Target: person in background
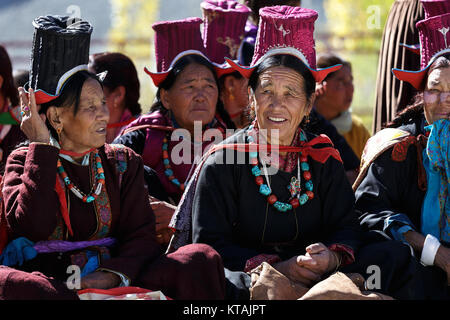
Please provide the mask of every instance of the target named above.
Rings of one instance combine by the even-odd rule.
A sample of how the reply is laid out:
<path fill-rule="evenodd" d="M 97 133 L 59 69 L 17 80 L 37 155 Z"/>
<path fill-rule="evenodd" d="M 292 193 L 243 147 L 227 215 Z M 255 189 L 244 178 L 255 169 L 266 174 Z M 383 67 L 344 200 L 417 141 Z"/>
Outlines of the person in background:
<path fill-rule="evenodd" d="M 201 3 L 201 7 L 203 14 L 203 31 L 202 35 L 207 56 L 215 63 L 222 65 L 226 65 L 225 58 L 229 58 L 235 61 L 242 61 L 244 53 L 242 45 L 243 43 L 245 25 L 250 13 L 249 8 L 235 1 L 208 0 Z M 228 72 L 224 73 L 219 79 L 220 97 L 226 111 L 237 129 L 248 125 L 248 115 L 245 111 L 248 105 L 248 97 L 247 86 L 248 80 L 237 72 L 230 68 Z"/>
<path fill-rule="evenodd" d="M 392 75 L 391 68 L 402 68 L 411 70 L 417 67 L 420 63 L 419 57 L 404 47 L 400 46 L 399 41 L 411 44 L 419 43 L 419 38 L 418 33 L 415 27 L 416 22 L 424 18 L 424 11 L 420 0 L 395 0 L 391 6 L 383 32 L 379 56 L 377 72 L 375 100 L 375 105 L 373 113 L 373 135 L 380 130 L 396 116 L 396 114 L 402 110 L 411 103 L 415 94 L 415 90 L 411 85 L 400 81 Z M 433 0 L 428 2 L 437 2 Z"/>
<path fill-rule="evenodd" d="M 143 157 L 144 164 L 155 171 L 163 187 L 168 199 L 153 199 L 152 206 L 156 216 L 157 238 L 167 245 L 173 230 L 168 227 L 174 211 L 184 192 L 185 187 L 197 163 L 196 157 L 201 157 L 205 149 L 215 142 L 214 136 L 203 140 L 203 134 L 210 128 L 223 139 L 227 126 L 223 121 L 219 109 L 226 113 L 220 100 L 217 78 L 224 69 L 212 63 L 206 55 L 200 29 L 202 18 L 187 18 L 181 20 L 156 22 L 153 26 L 155 33 L 155 52 L 157 72 L 151 72 L 145 68 L 157 88 L 156 98 L 148 114 L 142 115 L 126 127 L 123 133 L 113 141 L 129 147 Z M 177 129 L 180 134 L 172 134 Z M 198 132 L 194 132 L 197 125 Z M 181 132 L 185 136 L 180 138 Z"/>
<path fill-rule="evenodd" d="M 139 103 L 140 93 L 140 84 L 135 66 L 129 57 L 121 53 L 113 52 L 107 52 L 91 55 L 89 67 L 92 72 L 96 74 L 106 72 L 103 82 L 106 100 L 110 113 L 110 122 L 107 129 L 107 143 L 111 143 L 127 125 L 133 121 L 141 114 L 142 110 Z"/>
<path fill-rule="evenodd" d="M 11 61 L 5 48 L 0 45 L 0 174 L 3 172 L 7 157 L 16 145 L 26 140 L 25 134 L 21 131 L 20 126 L 21 119 L 19 101 L 18 91 L 14 81 Z"/>
<path fill-rule="evenodd" d="M 450 299 L 450 199 L 449 195 L 450 159 L 450 53 L 450 34 L 442 31 L 450 29 L 450 12 L 417 22 L 421 43 L 421 63 L 419 71 L 392 70 L 397 79 L 410 83 L 417 91 L 415 103 L 403 110 L 389 125 L 368 140 L 362 162 L 361 172 L 353 187 L 355 191 L 357 212 L 362 226 L 366 229 L 384 233 L 395 242 L 402 242 L 411 247 L 411 254 L 418 268 L 417 272 L 423 280 L 423 294 L 425 299 Z"/>
<path fill-rule="evenodd" d="M 320 56 L 316 65 L 320 68 L 326 68 L 338 64 L 344 65 L 341 69 L 327 76 L 316 88 L 316 100 L 315 107 L 316 111 L 335 126 L 339 134 L 343 136 L 354 152 L 360 160 L 366 142 L 370 137 L 370 133 L 365 127 L 361 119 L 349 110 L 353 99 L 354 90 L 352 68 L 351 63 L 343 60 L 333 54 L 329 54 Z"/>

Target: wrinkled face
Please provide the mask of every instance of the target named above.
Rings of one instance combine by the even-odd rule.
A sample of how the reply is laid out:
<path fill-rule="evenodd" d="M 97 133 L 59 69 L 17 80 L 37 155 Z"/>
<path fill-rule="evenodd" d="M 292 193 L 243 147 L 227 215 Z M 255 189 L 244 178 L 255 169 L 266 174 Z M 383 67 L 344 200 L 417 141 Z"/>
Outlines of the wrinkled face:
<path fill-rule="evenodd" d="M 212 72 L 206 67 L 195 63 L 191 63 L 178 75 L 173 86 L 168 90 L 161 89 L 161 100 L 165 108 L 171 110 L 177 122 L 181 127 L 191 131 L 193 130 L 195 121 L 201 121 L 203 126 L 207 124 L 213 120 L 216 111 L 216 107 L 218 99 L 218 89 L 216 81 Z"/>
<path fill-rule="evenodd" d="M 427 79 L 426 88 L 424 92 L 424 111 L 426 120 L 430 124 L 440 119 L 450 119 L 450 67 L 445 67 L 443 68 L 435 69 L 430 72 Z"/>
<path fill-rule="evenodd" d="M 305 93 L 305 82 L 303 77 L 298 72 L 286 67 L 278 66 L 269 68 L 260 74 L 256 91 L 251 96 L 251 107 L 254 109 L 259 128 L 267 130 L 269 142 L 274 144 L 278 141 L 271 141 L 271 129 L 278 130 L 280 145 L 290 145 L 297 129 L 305 116 L 311 111 L 313 96 L 309 102 Z"/>
<path fill-rule="evenodd" d="M 67 107 L 63 107 L 59 115 L 62 127 L 61 137 L 60 142 L 63 149 L 80 153 L 86 152 L 90 149 L 100 147 L 105 144 L 106 136 L 106 129 L 109 118 L 109 112 L 105 102 L 102 88 L 100 84 L 93 79 L 89 79 L 83 84 L 78 111 L 75 115 L 73 111 L 75 106 Z"/>
<path fill-rule="evenodd" d="M 325 94 L 320 98 L 325 101 L 328 106 L 338 113 L 341 113 L 349 109 L 351 105 L 353 97 L 354 89 L 352 72 L 350 66 L 343 66 L 341 69 L 331 74 L 326 81 L 326 89 Z"/>

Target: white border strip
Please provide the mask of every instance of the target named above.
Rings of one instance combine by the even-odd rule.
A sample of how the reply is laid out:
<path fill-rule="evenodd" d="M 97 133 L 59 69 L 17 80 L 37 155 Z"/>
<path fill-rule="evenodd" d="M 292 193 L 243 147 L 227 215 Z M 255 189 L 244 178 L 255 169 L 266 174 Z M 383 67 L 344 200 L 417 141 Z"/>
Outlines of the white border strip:
<path fill-rule="evenodd" d="M 307 67 L 311 69 L 310 65 L 307 60 L 303 53 L 299 50 L 293 47 L 275 47 L 277 48 L 272 48 L 267 51 L 263 56 L 259 58 L 255 64 L 252 66 L 255 66 L 259 64 L 262 60 L 270 56 L 278 54 L 288 54 L 293 55 L 298 58 L 304 63 L 305 63 Z"/>
<path fill-rule="evenodd" d="M 58 82 L 55 94 L 57 97 L 60 93 L 60 89 L 61 90 L 65 82 L 73 75 L 77 72 L 85 70 L 87 71 L 88 69 L 88 65 L 84 64 L 86 65 L 79 65 L 71 69 L 63 74 L 60 78 Z"/>

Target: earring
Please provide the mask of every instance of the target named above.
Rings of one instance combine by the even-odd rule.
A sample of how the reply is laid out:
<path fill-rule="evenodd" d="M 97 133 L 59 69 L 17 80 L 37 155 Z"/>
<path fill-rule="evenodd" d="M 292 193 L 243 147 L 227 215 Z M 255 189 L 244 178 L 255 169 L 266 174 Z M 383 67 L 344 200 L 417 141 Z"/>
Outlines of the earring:
<path fill-rule="evenodd" d="M 58 127 L 57 129 L 56 127 L 56 131 L 58 136 L 58 141 L 61 141 L 61 137 L 60 136 L 62 131 L 62 127 Z"/>

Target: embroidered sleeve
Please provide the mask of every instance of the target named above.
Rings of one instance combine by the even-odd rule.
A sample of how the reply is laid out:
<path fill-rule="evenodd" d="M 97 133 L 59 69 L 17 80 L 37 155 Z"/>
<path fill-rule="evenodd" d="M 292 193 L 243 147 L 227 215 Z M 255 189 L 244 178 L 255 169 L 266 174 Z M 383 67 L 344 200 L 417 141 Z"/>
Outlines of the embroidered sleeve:
<path fill-rule="evenodd" d="M 333 244 L 328 247 L 330 251 L 339 252 L 342 256 L 341 266 L 344 266 L 352 263 L 355 261 L 353 249 L 345 245 L 341 244 Z"/>
<path fill-rule="evenodd" d="M 262 262 L 266 262 L 270 264 L 281 261 L 280 257 L 276 255 L 262 254 L 261 254 L 247 260 L 245 265 L 244 272 L 249 272 L 260 265 Z"/>

